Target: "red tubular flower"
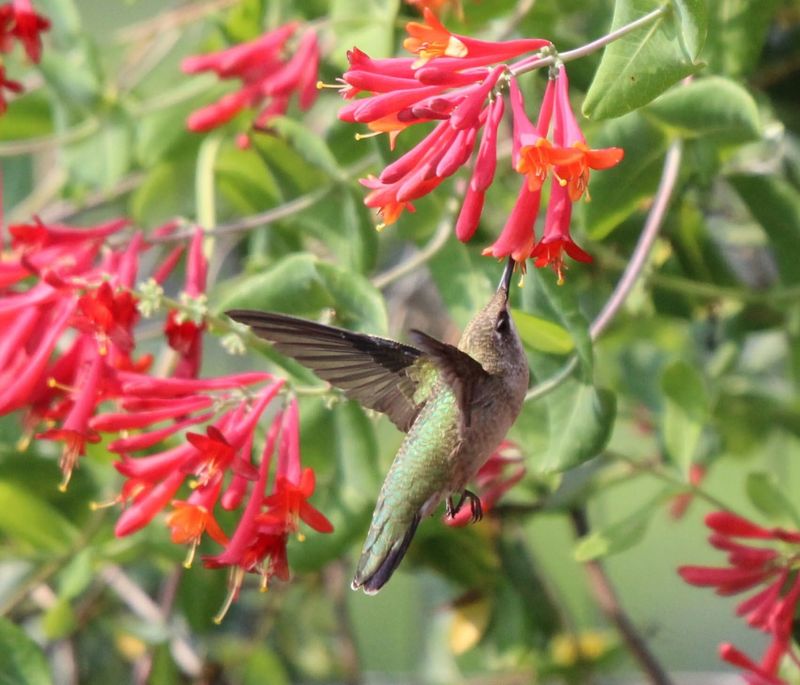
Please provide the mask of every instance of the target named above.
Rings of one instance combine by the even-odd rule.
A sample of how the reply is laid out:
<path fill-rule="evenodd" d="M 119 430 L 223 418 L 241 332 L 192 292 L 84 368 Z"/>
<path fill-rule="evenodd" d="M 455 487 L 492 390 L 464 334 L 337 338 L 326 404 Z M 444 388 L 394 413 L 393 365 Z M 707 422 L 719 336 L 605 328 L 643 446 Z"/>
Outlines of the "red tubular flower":
<path fill-rule="evenodd" d="M 538 214 L 541 197 L 541 191 L 530 192 L 527 181 L 523 181 L 514 207 L 500 235 L 492 246 L 484 249 L 482 253 L 500 259 L 510 255 L 524 272 L 527 257 L 529 257 L 535 241 L 534 225 Z"/>
<path fill-rule="evenodd" d="M 780 528 L 765 528 L 728 512 L 721 511 L 708 514 L 706 524 L 713 531 L 709 539 L 713 546 L 726 552 L 729 567 L 682 566 L 677 571 L 686 582 L 703 587 L 714 587 L 719 595 L 735 594 L 763 586 L 760 590 L 738 605 L 737 614 L 745 617 L 749 625 L 770 635 L 771 640 L 760 664 L 755 662 L 728 643 L 721 645 L 720 654 L 724 660 L 746 671 L 745 679 L 752 683 L 781 685 L 785 682 L 779 675 L 781 661 L 787 656 L 797 663 L 798 659 L 793 642 L 793 631 L 796 613 L 800 599 L 800 573 L 796 570 L 800 557 L 800 533 Z M 739 542 L 733 538 L 784 543 L 779 549 Z"/>
<path fill-rule="evenodd" d="M 192 113 L 187 121 L 187 127 L 194 132 L 204 132 L 222 125 L 248 107 L 259 108 L 253 124 L 256 129 L 267 127 L 272 118 L 285 113 L 292 94 L 297 93 L 300 108 L 306 110 L 312 105 L 316 96 L 316 82 L 319 58 L 319 49 L 315 31 L 309 30 L 302 35 L 292 58 L 286 59 L 283 54 L 286 44 L 300 26 L 297 22 L 292 22 L 249 42 L 207 55 L 188 57 L 181 65 L 185 73 L 212 71 L 222 79 L 238 78 L 242 83 L 241 89 L 226 95 L 216 102 Z"/>
<path fill-rule="evenodd" d="M 259 523 L 267 529 L 274 527 L 284 532 L 293 533 L 298 530 L 298 521 L 302 520 L 316 531 L 326 533 L 332 532 L 333 526 L 323 514 L 306 501 L 315 491 L 315 474 L 311 468 L 301 469 L 299 442 L 299 423 L 297 401 L 293 399 L 283 416 L 281 424 L 281 441 L 276 472 L 276 481 L 273 493 L 263 501 L 268 511 L 259 517 Z"/>
<path fill-rule="evenodd" d="M 74 398 L 72 407 L 63 425 L 59 428 L 50 429 L 36 436 L 42 439 L 60 440 L 65 442 L 59 464 L 64 477 L 60 489 L 65 491 L 79 456 L 85 455 L 86 442 L 95 443 L 100 442 L 100 435 L 89 427 L 89 419 L 99 401 L 98 392 L 102 374 L 104 370 L 104 364 L 102 358 L 97 354 L 90 362 L 87 370 L 80 383 L 73 392 Z"/>
<path fill-rule="evenodd" d="M 613 167 L 622 160 L 624 152 L 621 148 L 589 149 L 575 117 L 569 101 L 568 82 L 565 66 L 561 65 L 556 80 L 556 110 L 560 113 L 563 139 L 559 142 L 565 147 L 572 147 L 579 155 L 573 160 L 559 162 L 556 171 L 557 176 L 566 183 L 571 201 L 576 202 L 588 188 L 590 168 L 597 170 Z"/>
<path fill-rule="evenodd" d="M 171 540 L 177 544 L 188 544 L 190 548 L 183 566 L 190 568 L 196 549 L 205 533 L 221 546 L 228 543 L 228 538 L 213 515 L 213 511 L 220 493 L 221 485 L 221 479 L 209 485 L 196 488 L 189 497 L 187 501 L 176 500 L 172 502 L 173 511 L 166 517 L 166 524 L 171 530 Z"/>
<path fill-rule="evenodd" d="M 563 256 L 564 252 L 575 260 L 587 263 L 592 262 L 592 257 L 573 242 L 569 231 L 572 209 L 572 203 L 567 188 L 561 185 L 557 179 L 553 179 L 543 235 L 529 255 L 535 259 L 535 267 L 551 266 L 557 275 L 559 284 L 563 283 L 563 273 L 564 267 Z"/>
<path fill-rule="evenodd" d="M 413 66 L 421 66 L 430 60 L 441 57 L 473 58 L 487 64 L 506 60 L 527 52 L 533 51 L 552 44 L 548 41 L 541 39 L 526 39 L 500 42 L 484 41 L 452 33 L 446 29 L 431 10 L 426 7 L 423 12 L 424 23 L 409 22 L 406 27 L 409 37 L 405 39 L 404 46 L 408 51 L 419 55 Z"/>
<path fill-rule="evenodd" d="M 36 13 L 33 8 L 30 0 L 14 0 L 12 7 L 12 21 L 8 35 L 18 40 L 22 45 L 31 62 L 38 63 L 41 58 L 42 45 L 40 33 L 50 29 L 50 21 L 45 17 Z"/>
<path fill-rule="evenodd" d="M 169 345 L 180 354 L 179 360 L 172 376 L 179 378 L 192 378 L 198 375 L 202 360 L 202 336 L 206 326 L 204 320 L 195 321 L 183 312 L 171 310 L 167 317 L 164 329 Z M 205 298 L 207 267 L 207 261 L 203 253 L 204 232 L 198 227 L 193 234 L 188 253 L 185 283 L 183 297 L 190 301 L 198 301 Z"/>

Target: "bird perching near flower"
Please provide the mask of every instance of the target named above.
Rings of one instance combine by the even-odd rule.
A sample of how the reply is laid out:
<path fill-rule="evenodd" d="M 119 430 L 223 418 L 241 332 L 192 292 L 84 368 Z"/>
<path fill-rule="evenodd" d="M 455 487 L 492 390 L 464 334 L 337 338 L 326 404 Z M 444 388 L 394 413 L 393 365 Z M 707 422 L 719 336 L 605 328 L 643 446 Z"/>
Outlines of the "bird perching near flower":
<path fill-rule="evenodd" d="M 384 413 L 406 434 L 382 487 L 352 585 L 353 589 L 362 588 L 368 594 L 376 593 L 388 581 L 402 559 L 422 518 L 431 515 L 443 499 L 448 517 L 455 518 L 464 503 L 469 501 L 473 520 L 482 517 L 480 498 L 465 488 L 505 436 L 520 411 L 528 385 L 529 376 L 527 360 L 508 308 L 509 288 L 515 262 L 509 259 L 498 289 L 487 305 L 469 323 L 456 347 L 412 330 L 413 346 L 278 314 L 246 310 L 227 311 L 230 318 L 250 326 L 255 334 L 273 343 L 278 351 L 295 359 L 366 407 Z"/>

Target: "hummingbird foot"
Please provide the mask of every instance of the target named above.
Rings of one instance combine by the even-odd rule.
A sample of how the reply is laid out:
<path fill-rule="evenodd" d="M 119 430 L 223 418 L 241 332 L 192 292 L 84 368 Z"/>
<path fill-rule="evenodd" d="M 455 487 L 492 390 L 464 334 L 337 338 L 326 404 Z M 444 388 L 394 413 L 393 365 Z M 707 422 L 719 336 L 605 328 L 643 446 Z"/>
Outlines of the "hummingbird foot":
<path fill-rule="evenodd" d="M 471 515 L 471 522 L 476 522 L 482 519 L 483 515 L 482 505 L 479 496 L 469 490 L 465 489 L 462 494 L 457 504 L 454 504 L 452 496 L 446 497 L 446 515 L 451 518 L 455 518 L 467 499 L 469 500 Z"/>

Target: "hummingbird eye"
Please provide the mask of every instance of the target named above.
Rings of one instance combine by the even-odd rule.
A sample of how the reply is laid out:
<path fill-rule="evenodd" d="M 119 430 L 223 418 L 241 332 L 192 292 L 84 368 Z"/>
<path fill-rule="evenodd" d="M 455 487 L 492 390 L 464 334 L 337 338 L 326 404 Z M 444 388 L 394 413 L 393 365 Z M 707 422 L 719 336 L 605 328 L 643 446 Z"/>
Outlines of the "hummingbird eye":
<path fill-rule="evenodd" d="M 509 331 L 510 319 L 507 310 L 501 311 L 495 324 L 495 331 L 500 334 L 504 335 Z"/>

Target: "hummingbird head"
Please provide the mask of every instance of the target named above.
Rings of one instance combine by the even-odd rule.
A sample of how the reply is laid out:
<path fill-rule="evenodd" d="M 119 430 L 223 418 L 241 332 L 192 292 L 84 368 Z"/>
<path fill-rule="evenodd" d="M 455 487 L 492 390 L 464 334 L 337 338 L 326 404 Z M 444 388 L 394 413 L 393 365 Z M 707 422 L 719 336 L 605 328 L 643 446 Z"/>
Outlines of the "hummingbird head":
<path fill-rule="evenodd" d="M 459 343 L 459 348 L 471 355 L 490 373 L 497 374 L 512 372 L 518 367 L 527 369 L 527 361 L 516 329 L 508 308 L 509 290 L 515 262 L 509 258 L 496 292 L 490 301 L 470 322 L 466 328 Z"/>

